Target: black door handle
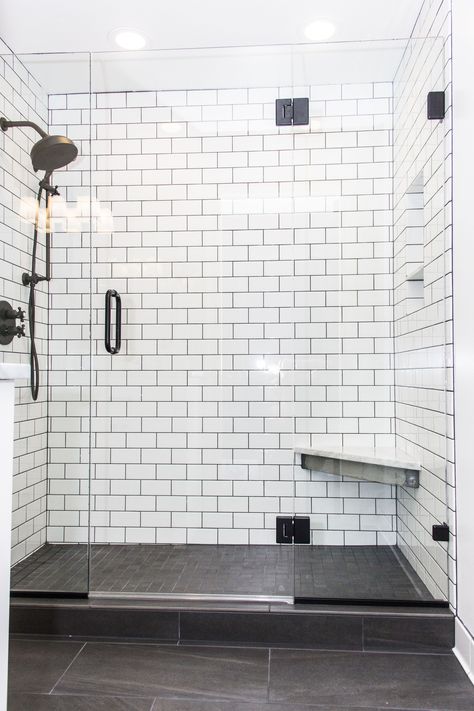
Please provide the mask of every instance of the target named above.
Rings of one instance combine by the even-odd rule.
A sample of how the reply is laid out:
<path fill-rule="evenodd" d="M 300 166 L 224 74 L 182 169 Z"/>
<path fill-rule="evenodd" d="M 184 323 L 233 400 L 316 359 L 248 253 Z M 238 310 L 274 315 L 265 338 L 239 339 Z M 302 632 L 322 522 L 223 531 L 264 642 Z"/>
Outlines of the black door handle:
<path fill-rule="evenodd" d="M 106 292 L 105 299 L 105 349 L 111 354 L 116 354 L 120 351 L 121 345 L 121 298 L 119 294 L 116 290 L 110 289 Z M 116 302 L 116 314 L 115 337 L 115 346 L 111 346 L 111 318 L 112 298 L 115 298 Z"/>

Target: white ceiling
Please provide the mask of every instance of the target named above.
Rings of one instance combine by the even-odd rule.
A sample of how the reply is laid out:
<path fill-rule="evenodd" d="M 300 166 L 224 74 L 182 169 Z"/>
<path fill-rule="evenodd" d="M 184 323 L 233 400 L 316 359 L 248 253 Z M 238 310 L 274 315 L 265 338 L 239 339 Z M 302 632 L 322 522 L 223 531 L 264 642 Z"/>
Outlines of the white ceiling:
<path fill-rule="evenodd" d="M 147 49 L 223 47 L 245 45 L 289 44 L 305 42 L 304 27 L 315 19 L 329 19 L 337 26 L 333 41 L 346 41 L 400 38 L 409 37 L 423 0 L 167 0 L 58 0 L 54 2 L 38 2 L 34 0 L 0 0 L 0 37 L 17 53 L 92 51 L 104 51 L 116 49 L 110 34 L 115 28 L 124 27 L 137 29 L 148 37 Z"/>

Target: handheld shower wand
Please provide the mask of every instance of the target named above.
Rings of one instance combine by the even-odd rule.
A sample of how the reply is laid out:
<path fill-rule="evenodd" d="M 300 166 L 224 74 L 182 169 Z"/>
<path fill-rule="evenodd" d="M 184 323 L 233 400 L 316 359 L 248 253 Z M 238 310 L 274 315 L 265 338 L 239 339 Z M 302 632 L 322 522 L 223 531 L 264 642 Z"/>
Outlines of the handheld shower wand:
<path fill-rule="evenodd" d="M 73 161 L 78 156 L 78 149 L 70 139 L 64 136 L 54 135 L 49 135 L 36 124 L 29 121 L 9 121 L 3 116 L 0 120 L 0 129 L 5 132 L 10 128 L 23 127 L 34 129 L 42 138 L 32 146 L 30 154 L 34 171 L 44 170 L 45 174 L 39 185 L 36 201 L 31 270 L 31 274 L 23 273 L 21 282 L 30 289 L 29 296 L 28 311 L 30 334 L 30 386 L 33 400 L 37 400 L 39 391 L 39 364 L 35 341 L 35 323 L 36 319 L 35 294 L 36 285 L 43 281 L 49 282 L 51 278 L 51 231 L 50 198 L 54 195 L 59 195 L 57 188 L 52 186 L 51 177 L 54 170 L 64 167 Z M 46 232 L 45 241 L 46 257 L 45 261 L 46 267 L 44 277 L 37 274 L 36 267 L 41 199 L 44 191 L 46 198 Z"/>

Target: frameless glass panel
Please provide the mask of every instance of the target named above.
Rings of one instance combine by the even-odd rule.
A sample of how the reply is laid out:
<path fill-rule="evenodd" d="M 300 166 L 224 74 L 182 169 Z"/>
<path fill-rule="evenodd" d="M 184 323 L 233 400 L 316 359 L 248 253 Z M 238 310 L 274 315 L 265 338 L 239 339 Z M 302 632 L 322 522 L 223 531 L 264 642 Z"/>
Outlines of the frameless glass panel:
<path fill-rule="evenodd" d="M 311 545 L 298 545 L 295 552 L 295 598 L 309 600 L 365 600 L 419 603 L 447 600 L 447 544 L 432 541 L 432 525 L 446 521 L 446 480 L 445 313 L 444 128 L 442 122 L 429 122 L 426 117 L 426 93 L 444 87 L 443 44 L 430 39 L 389 43 L 356 43 L 294 49 L 294 84 L 310 94 L 311 125 L 299 144 L 311 150 L 311 174 L 308 185 L 297 188 L 321 202 L 310 206 L 307 229 L 303 234 L 310 260 L 303 266 L 312 278 L 308 284 L 310 307 L 305 326 L 310 346 L 298 363 L 306 378 L 306 387 L 296 391 L 295 441 L 297 454 L 295 510 L 311 517 Z"/>
<path fill-rule="evenodd" d="M 426 120 L 427 92 L 446 90 L 444 45 L 441 39 L 421 38 L 410 41 L 394 82 L 394 281 L 395 411 L 396 445 L 421 465 L 419 488 L 397 487 L 397 544 L 404 562 L 408 561 L 410 573 L 414 569 L 419 599 L 448 601 L 448 544 L 435 538 L 444 531 L 432 529 L 448 523 L 448 470 L 452 486 L 452 458 L 449 454 L 452 435 L 452 378 L 449 354 L 451 335 L 450 294 L 447 289 L 451 269 L 449 255 L 450 230 L 449 211 L 444 207 L 450 203 L 450 183 L 447 179 L 449 120 Z"/>
<path fill-rule="evenodd" d="M 94 400 L 95 460 L 93 468 L 92 559 L 91 588 L 93 594 L 250 597 L 293 600 L 293 548 L 275 545 L 276 517 L 293 514 L 293 399 L 294 345 L 292 313 L 295 276 L 292 270 L 294 241 L 292 133 L 275 125 L 275 99 L 288 94 L 292 74 L 290 49 L 270 48 L 99 54 L 93 56 L 93 204 L 104 220 L 94 235 Z M 120 352 L 111 356 L 104 347 L 105 294 L 109 289 L 120 293 L 122 306 L 122 344 Z"/>
<path fill-rule="evenodd" d="M 89 473 L 90 419 L 90 203 L 88 174 L 90 137 L 89 114 L 89 54 L 37 55 L 14 57 L 5 63 L 2 80 L 8 89 L 5 110 L 8 120 L 31 119 L 50 135 L 65 135 L 77 145 L 79 156 L 73 163 L 54 172 L 51 182 L 59 188 L 50 194 L 51 218 L 46 219 L 44 194 L 40 209 L 35 274 L 48 277 L 46 231 L 51 231 L 50 281 L 40 281 L 35 288 L 35 309 L 34 328 L 39 361 L 39 390 L 36 402 L 29 387 L 20 390 L 14 508 L 12 590 L 16 594 L 57 593 L 87 594 L 88 588 Z M 4 138 L 9 172 L 8 189 L 12 193 L 10 209 L 12 217 L 9 250 L 12 257 L 12 282 L 15 304 L 30 301 L 27 338 L 21 341 L 22 360 L 28 361 L 33 322 L 31 288 L 22 285 L 22 271 L 31 274 L 36 212 L 35 198 L 43 171 L 33 172 L 29 151 L 38 138 L 32 128 L 8 129 Z"/>

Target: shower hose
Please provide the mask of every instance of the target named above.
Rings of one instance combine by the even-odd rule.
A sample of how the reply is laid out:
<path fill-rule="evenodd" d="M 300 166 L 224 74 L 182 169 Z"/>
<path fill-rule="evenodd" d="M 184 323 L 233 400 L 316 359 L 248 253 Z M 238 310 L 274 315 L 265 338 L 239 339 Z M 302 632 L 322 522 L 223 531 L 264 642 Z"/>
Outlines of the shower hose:
<path fill-rule="evenodd" d="M 35 339 L 36 317 L 36 297 L 35 293 L 36 287 L 39 281 L 49 280 L 49 255 L 50 233 L 50 195 L 48 189 L 45 190 L 46 198 L 46 249 L 47 277 L 39 277 L 36 272 L 36 266 L 39 226 L 41 201 L 44 185 L 40 183 L 36 201 L 31 270 L 31 275 L 24 275 L 29 283 L 29 291 L 28 314 L 30 337 L 30 387 L 33 400 L 36 401 L 39 393 L 39 362 L 37 352 Z"/>

